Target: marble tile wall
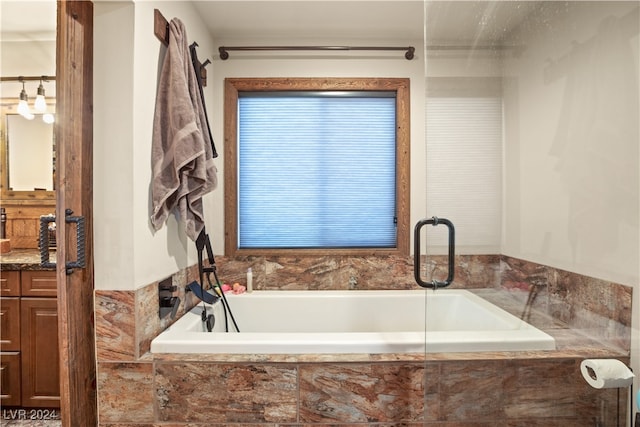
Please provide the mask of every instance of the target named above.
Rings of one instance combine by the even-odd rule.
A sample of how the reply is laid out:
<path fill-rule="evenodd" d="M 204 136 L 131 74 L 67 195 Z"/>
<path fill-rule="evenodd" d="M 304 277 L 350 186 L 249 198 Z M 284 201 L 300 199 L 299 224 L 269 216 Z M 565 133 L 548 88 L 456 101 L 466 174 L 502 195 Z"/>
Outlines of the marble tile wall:
<path fill-rule="evenodd" d="M 220 280 L 227 283 L 246 283 L 246 269 L 252 266 L 254 289 L 311 290 L 384 289 L 415 289 L 413 257 L 381 256 L 369 257 L 248 257 L 231 259 L 220 257 L 217 262 Z M 500 255 L 458 255 L 456 259 L 455 278 L 453 287 L 464 288 L 476 288 L 497 287 L 500 282 Z M 447 276 L 447 256 L 431 256 L 420 261 L 424 271 L 423 280 L 444 280 Z"/>
<path fill-rule="evenodd" d="M 149 367 L 114 365 L 109 373 L 112 378 L 102 385 L 115 390 L 115 394 L 104 403 L 101 399 L 100 426 L 109 426 L 128 423 L 147 425 L 199 426 L 250 425 L 270 426 L 281 425 L 410 425 L 459 426 L 463 425 L 512 426 L 616 426 L 616 418 L 625 416 L 626 391 L 618 395 L 616 389 L 596 390 L 589 387 L 580 376 L 578 359 L 533 359 L 513 360 L 501 358 L 493 360 L 451 360 L 416 362 L 325 363 L 236 363 L 188 361 L 154 362 L 152 373 Z"/>
<path fill-rule="evenodd" d="M 186 285 L 198 277 L 197 266 L 192 266 L 171 276 L 172 282 L 176 287 L 175 295 L 181 300 L 175 320 L 168 316 L 160 319 L 159 310 L 158 281 L 133 291 L 95 291 L 94 298 L 96 325 L 96 356 L 98 361 L 129 361 L 136 360 L 149 352 L 151 340 L 174 321 L 194 306 L 197 300 L 191 293 L 185 292 Z"/>
<path fill-rule="evenodd" d="M 226 361 L 163 359 L 149 355 L 150 341 L 173 321 L 159 318 L 157 282 L 133 291 L 95 291 L 99 422 L 103 427 L 168 425 L 175 426 L 228 425 L 374 425 L 496 426 L 576 426 L 593 425 L 614 426 L 618 398 L 615 390 L 594 390 L 580 377 L 578 363 L 587 355 L 570 353 L 520 356 L 485 354 L 469 359 L 452 353 L 439 360 L 417 361 L 401 357 L 377 362 L 334 362 L 325 360 L 273 361 L 261 354 L 252 359 Z M 614 355 L 628 357 L 628 330 L 632 289 L 501 255 L 483 256 L 457 256 L 455 287 L 501 289 L 503 297 L 519 302 L 519 307 L 539 310 L 588 334 L 607 338 L 624 350 Z M 254 269 L 254 289 L 415 289 L 412 260 L 398 257 L 274 258 L 263 257 L 230 259 L 217 257 L 218 274 L 224 283 L 245 282 L 247 267 Z M 192 295 L 184 292 L 185 285 L 198 277 L 195 266 L 177 272 L 172 278 L 181 302 L 178 316 L 196 303 Z M 431 256 L 425 267 L 427 277 L 446 277 L 446 258 Z"/>
<path fill-rule="evenodd" d="M 523 308 L 529 309 L 548 314 L 551 318 L 564 323 L 574 330 L 581 331 L 585 335 L 629 351 L 630 339 L 632 292 L 631 287 L 554 268 L 506 256 L 501 256 L 501 288 L 522 303 Z"/>

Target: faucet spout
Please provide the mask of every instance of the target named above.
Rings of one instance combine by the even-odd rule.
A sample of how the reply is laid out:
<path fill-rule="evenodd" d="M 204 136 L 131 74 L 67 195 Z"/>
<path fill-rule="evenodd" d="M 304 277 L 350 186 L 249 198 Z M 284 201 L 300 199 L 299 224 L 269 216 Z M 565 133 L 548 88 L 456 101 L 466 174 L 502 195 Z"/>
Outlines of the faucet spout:
<path fill-rule="evenodd" d="M 217 301 L 219 297 L 211 293 L 204 290 L 196 280 L 187 285 L 186 290 L 194 293 L 194 295 L 202 301 L 209 304 L 213 304 Z"/>

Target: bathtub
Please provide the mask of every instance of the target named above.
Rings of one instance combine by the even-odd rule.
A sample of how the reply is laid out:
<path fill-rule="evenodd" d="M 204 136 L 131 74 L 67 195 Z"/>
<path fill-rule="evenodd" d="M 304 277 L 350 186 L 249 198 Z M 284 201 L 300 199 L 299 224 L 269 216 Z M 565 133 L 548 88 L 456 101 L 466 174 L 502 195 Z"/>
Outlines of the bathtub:
<path fill-rule="evenodd" d="M 435 291 L 431 290 L 305 291 L 258 291 L 237 295 L 226 296 L 241 333 L 224 333 L 225 322 L 221 301 L 207 307 L 207 312 L 215 315 L 215 325 L 212 332 L 207 332 L 201 319 L 202 302 L 155 338 L 151 344 L 151 353 L 222 353 L 245 354 L 375 353 L 419 353 L 548 350 L 555 350 L 555 341 L 551 336 L 468 291 L 443 289 Z M 234 327 L 229 319 L 229 330 Z"/>

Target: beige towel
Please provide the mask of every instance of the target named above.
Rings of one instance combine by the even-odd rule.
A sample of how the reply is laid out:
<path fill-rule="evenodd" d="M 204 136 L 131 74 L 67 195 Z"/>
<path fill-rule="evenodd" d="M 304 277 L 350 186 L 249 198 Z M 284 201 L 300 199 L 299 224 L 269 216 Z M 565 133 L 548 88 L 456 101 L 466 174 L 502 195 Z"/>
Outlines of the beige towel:
<path fill-rule="evenodd" d="M 196 76 L 191 62 L 186 32 L 183 23 L 175 18 L 170 21 L 169 43 L 161 70 L 157 92 L 152 141 L 152 194 L 153 212 L 151 216 L 151 222 L 155 230 L 160 229 L 173 209 L 178 206 L 180 215 L 185 225 L 186 233 L 194 242 L 204 226 L 202 196 L 213 190 L 217 186 L 216 168 L 213 162 L 212 142 L 206 128 L 206 116 L 200 95 Z"/>

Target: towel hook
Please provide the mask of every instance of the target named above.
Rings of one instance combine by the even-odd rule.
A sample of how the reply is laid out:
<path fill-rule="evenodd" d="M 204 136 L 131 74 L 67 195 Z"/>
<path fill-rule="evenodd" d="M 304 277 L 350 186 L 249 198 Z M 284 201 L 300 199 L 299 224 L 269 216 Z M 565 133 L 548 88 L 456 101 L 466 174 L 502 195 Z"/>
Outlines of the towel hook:
<path fill-rule="evenodd" d="M 166 19 L 158 9 L 154 9 L 154 35 L 167 47 L 169 43 L 169 23 Z M 203 64 L 199 64 L 198 71 L 199 69 L 200 78 L 202 82 L 202 86 L 206 86 L 207 74 L 204 67 L 212 62 L 208 58 Z M 199 47 L 198 43 L 195 41 L 189 46 L 192 48 Z"/>

